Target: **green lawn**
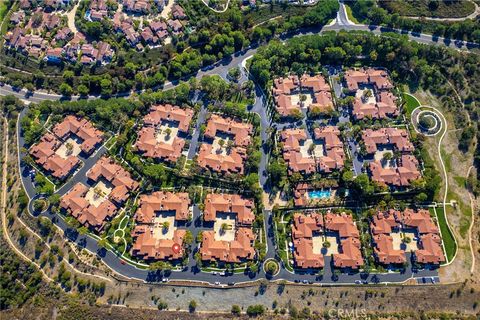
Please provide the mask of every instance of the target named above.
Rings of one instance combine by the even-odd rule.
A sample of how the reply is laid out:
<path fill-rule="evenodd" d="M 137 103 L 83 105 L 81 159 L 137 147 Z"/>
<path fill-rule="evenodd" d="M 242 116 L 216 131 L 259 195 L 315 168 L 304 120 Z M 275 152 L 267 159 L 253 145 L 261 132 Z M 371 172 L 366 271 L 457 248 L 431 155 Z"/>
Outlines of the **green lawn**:
<path fill-rule="evenodd" d="M 420 105 L 413 95 L 409 95 L 411 94 L 404 93 L 402 98 L 405 102 L 404 108 L 405 106 L 407 113 L 408 116 L 410 116 L 413 110 Z"/>
<path fill-rule="evenodd" d="M 349 20 L 356 24 L 360 23 L 354 16 L 352 12 L 352 10 L 350 6 L 349 5 L 345 5 L 346 12 Z"/>
<path fill-rule="evenodd" d="M 447 226 L 446 219 L 443 208 L 436 208 L 437 215 L 438 219 L 438 223 L 441 231 L 448 261 L 450 261 L 454 256 L 457 249 L 456 244 L 454 238 L 452 234 Z M 433 212 L 433 208 L 430 208 L 431 212 Z"/>

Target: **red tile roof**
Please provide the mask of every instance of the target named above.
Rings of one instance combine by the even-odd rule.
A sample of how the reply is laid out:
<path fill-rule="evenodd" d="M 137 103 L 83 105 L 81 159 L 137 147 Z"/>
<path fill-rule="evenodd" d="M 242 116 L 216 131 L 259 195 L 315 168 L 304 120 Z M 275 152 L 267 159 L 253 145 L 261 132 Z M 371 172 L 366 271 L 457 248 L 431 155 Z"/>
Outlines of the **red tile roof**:
<path fill-rule="evenodd" d="M 163 121 L 170 121 L 178 123 L 178 129 L 186 134 L 189 130 L 189 126 L 194 114 L 193 110 L 189 108 L 183 108 L 167 104 L 164 105 L 158 105 L 152 106 L 149 113 L 144 118 L 144 124 L 146 125 L 155 126 L 159 125 Z"/>
<path fill-rule="evenodd" d="M 68 115 L 62 122 L 57 124 L 52 130 L 55 135 L 62 139 L 66 139 L 69 135 L 73 134 L 82 139 L 81 148 L 83 152 L 88 153 L 92 152 L 95 147 L 103 140 L 103 133 L 95 128 L 93 126 L 90 122 L 85 119 L 79 118 L 72 115 Z"/>
<path fill-rule="evenodd" d="M 405 129 L 391 128 L 382 128 L 377 130 L 371 129 L 367 129 L 363 130 L 362 135 L 362 140 L 364 141 L 367 153 L 371 154 L 377 152 L 377 145 L 383 145 L 390 144 L 394 146 L 395 150 L 403 152 L 414 152 L 414 145 L 410 142 L 407 131 Z"/>
<path fill-rule="evenodd" d="M 244 225 L 252 225 L 255 218 L 255 216 L 253 212 L 254 206 L 253 200 L 245 198 L 236 194 L 219 194 L 211 193 L 206 196 L 204 206 L 204 221 L 215 221 L 217 213 L 235 213 L 237 216 L 237 223 Z"/>
<path fill-rule="evenodd" d="M 390 80 L 387 72 L 379 69 L 369 68 L 370 69 L 351 70 L 345 71 L 345 79 L 348 91 L 355 91 L 359 89 L 359 84 L 370 84 L 374 85 L 376 89 L 381 90 L 385 90 L 392 89 L 393 86 Z"/>
<path fill-rule="evenodd" d="M 213 145 L 207 143 L 203 143 L 200 148 L 198 154 L 197 161 L 200 167 L 217 172 L 221 173 L 232 174 L 244 174 L 244 162 L 247 157 L 246 149 L 241 147 L 234 147 L 229 150 L 225 155 L 213 149 Z"/>
<path fill-rule="evenodd" d="M 141 195 L 139 203 L 139 207 L 135 214 L 135 218 L 138 222 L 145 223 L 151 223 L 153 220 L 157 212 L 166 212 L 170 211 L 175 212 L 175 220 L 187 220 L 190 215 L 190 208 L 191 202 L 188 193 L 178 192 L 157 191 L 149 195 Z"/>
<path fill-rule="evenodd" d="M 247 260 L 253 259 L 255 255 L 255 251 L 253 247 L 253 242 L 255 238 L 252 228 L 238 227 L 235 233 L 235 237 L 233 241 L 219 241 L 215 240 L 215 231 L 202 231 L 202 243 L 200 249 L 201 258 L 205 261 L 209 261 L 218 260 L 229 263 L 238 263 Z"/>
<path fill-rule="evenodd" d="M 374 161 L 369 163 L 369 170 L 371 174 L 372 180 L 378 183 L 387 185 L 391 185 L 395 186 L 402 187 L 410 186 L 411 182 L 420 178 L 421 175 L 418 169 L 419 164 L 417 159 L 412 155 L 402 155 L 400 159 L 399 163 L 397 167 L 384 168 L 380 161 Z"/>
<path fill-rule="evenodd" d="M 226 118 L 215 114 L 213 114 L 208 121 L 204 135 L 209 138 L 213 138 L 220 132 L 227 134 L 233 135 L 233 139 L 236 146 L 242 146 L 246 147 L 250 144 L 253 127 L 251 124 L 236 121 L 230 118 Z"/>
<path fill-rule="evenodd" d="M 60 206 L 77 219 L 81 224 L 92 228 L 98 231 L 102 230 L 107 220 L 111 219 L 115 215 L 118 210 L 117 205 L 120 205 L 127 200 L 129 193 L 135 191 L 138 187 L 138 183 L 132 180 L 130 174 L 110 158 L 102 157 L 87 173 L 87 177 L 97 183 L 102 178 L 112 184 L 113 188 L 109 195 L 97 206 L 90 204 L 86 197 L 90 188 L 79 182 L 61 198 Z"/>
<path fill-rule="evenodd" d="M 300 152 L 301 147 L 307 139 L 306 131 L 302 129 L 287 129 L 281 132 L 281 140 L 283 143 L 283 157 L 288 163 L 290 170 L 294 172 L 303 172 L 309 174 L 317 171 L 326 172 L 330 172 L 334 170 L 343 168 L 345 156 L 342 143 L 339 137 L 340 133 L 337 127 L 331 126 L 326 126 L 315 129 L 314 134 L 316 140 L 322 140 L 324 147 L 324 155 L 320 156 L 310 156 L 306 157 Z"/>
<path fill-rule="evenodd" d="M 113 159 L 106 157 L 102 157 L 87 173 L 87 177 L 93 181 L 97 181 L 101 178 L 105 179 L 113 185 L 113 188 L 109 196 L 111 199 L 120 204 L 127 200 L 129 193 L 135 191 L 139 187 L 139 183 L 133 180 L 129 172 L 124 169 L 119 165 L 115 163 Z"/>
<path fill-rule="evenodd" d="M 441 245 L 442 244 L 440 236 L 437 234 L 432 233 L 428 233 L 420 236 L 419 249 L 415 251 L 415 255 L 416 261 L 420 263 L 433 264 L 438 264 L 442 263 L 446 261 Z"/>
<path fill-rule="evenodd" d="M 148 260 L 150 259 L 159 260 L 175 260 L 183 258 L 183 250 L 178 251 L 174 251 L 173 247 L 176 244 L 182 247 L 184 246 L 184 239 L 186 234 L 186 230 L 180 229 L 175 229 L 173 233 L 173 239 L 158 239 L 153 236 L 153 226 L 142 224 L 136 226 L 132 232 L 132 237 L 134 241 L 132 249 L 132 255 Z"/>
<path fill-rule="evenodd" d="M 383 264 L 401 264 L 406 262 L 405 250 L 395 250 L 393 247 L 393 238 L 388 234 L 378 234 L 373 236 L 374 252 L 379 262 Z"/>

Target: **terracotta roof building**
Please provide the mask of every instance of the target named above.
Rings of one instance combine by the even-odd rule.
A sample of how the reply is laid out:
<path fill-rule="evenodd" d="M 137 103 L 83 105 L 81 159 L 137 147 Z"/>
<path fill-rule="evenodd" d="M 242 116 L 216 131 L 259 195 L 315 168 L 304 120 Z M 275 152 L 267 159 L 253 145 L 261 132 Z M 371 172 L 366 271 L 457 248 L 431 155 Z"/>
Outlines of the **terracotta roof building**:
<path fill-rule="evenodd" d="M 305 102 L 300 101 L 297 96 L 295 99 L 293 96 L 303 93 L 311 96 L 311 102 L 306 106 L 310 112 L 315 108 L 319 108 L 321 112 L 328 112 L 334 110 L 333 100 L 331 95 L 331 91 L 330 87 L 323 76 L 321 75 L 310 76 L 305 74 L 300 79 L 296 76 L 291 76 L 284 78 L 280 78 L 274 79 L 274 86 L 272 90 L 277 110 L 281 116 L 286 117 L 290 116 L 296 112 L 300 111 Z"/>
<path fill-rule="evenodd" d="M 430 233 L 435 234 L 439 234 L 439 230 L 438 228 L 432 219 L 428 210 L 424 209 L 421 209 L 417 211 L 407 208 L 402 213 L 402 219 L 404 227 L 413 228 L 420 234 L 426 234 Z"/>
<path fill-rule="evenodd" d="M 87 174 L 88 178 L 92 181 L 98 183 L 95 186 L 89 187 L 79 182 L 61 198 L 60 206 L 79 221 L 83 225 L 98 231 L 102 230 L 106 222 L 110 220 L 117 212 L 120 205 L 127 199 L 129 194 L 138 188 L 138 183 L 132 180 L 129 173 L 110 159 L 106 158 L 101 158 Z"/>
<path fill-rule="evenodd" d="M 188 134 L 190 123 L 194 114 L 193 110 L 186 108 L 186 109 L 166 104 L 168 105 L 161 105 L 153 106 L 148 114 L 144 118 L 144 125 L 138 133 L 138 137 L 135 146 L 144 156 L 170 162 L 176 162 L 180 157 L 185 144 L 185 139 L 177 135 L 171 137 L 164 132 L 164 137 L 161 136 L 161 125 L 165 123 L 170 123 L 177 128 L 179 132 L 183 133 L 184 135 Z M 170 127 L 168 130 L 173 131 Z"/>
<path fill-rule="evenodd" d="M 109 182 L 113 187 L 109 195 L 109 198 L 120 205 L 128 199 L 129 193 L 138 189 L 139 183 L 132 179 L 130 173 L 124 169 L 111 158 L 103 157 L 87 172 L 87 178 L 95 182 L 102 178 Z"/>
<path fill-rule="evenodd" d="M 400 249 L 394 249 L 392 236 L 390 234 L 386 234 L 382 233 L 383 234 L 377 234 L 373 236 L 374 252 L 378 262 L 386 265 L 391 264 L 402 264 L 406 262 L 405 251 Z"/>
<path fill-rule="evenodd" d="M 254 128 L 250 124 L 239 122 L 229 118 L 226 118 L 213 114 L 208 121 L 204 134 L 205 142 L 201 144 L 198 154 L 197 162 L 201 168 L 224 174 L 244 174 L 244 162 L 247 157 L 247 152 L 246 148 L 251 142 L 251 136 Z M 222 146 L 220 141 L 224 141 Z"/>
<path fill-rule="evenodd" d="M 418 263 L 438 264 L 444 262 L 445 258 L 442 249 L 442 244 L 438 228 L 431 217 L 428 210 L 422 209 L 417 211 L 407 208 L 402 212 L 391 209 L 387 212 L 379 212 L 374 216 L 370 225 L 370 229 L 373 236 L 374 253 L 379 263 L 386 264 L 400 264 L 406 262 L 405 250 L 401 249 L 395 249 L 392 233 L 409 232 L 413 231 L 419 239 L 414 250 L 412 250 Z"/>
<path fill-rule="evenodd" d="M 333 255 L 334 266 L 340 268 L 348 268 L 357 269 L 364 264 L 360 248 L 361 248 L 359 237 L 359 232 L 353 220 L 352 216 L 345 213 L 335 214 L 329 211 L 326 214 L 324 218 L 325 222 L 325 228 L 327 232 L 338 232 L 340 240 L 339 253 Z"/>
<path fill-rule="evenodd" d="M 346 85 L 348 90 L 352 92 L 359 90 L 359 85 L 372 85 L 378 90 L 388 90 L 393 88 L 393 85 L 390 80 L 388 74 L 385 70 L 370 68 L 368 69 L 364 69 L 356 70 L 352 69 L 345 72 L 345 79 Z"/>
<path fill-rule="evenodd" d="M 414 145 L 410 142 L 407 131 L 405 129 L 391 128 L 382 128 L 377 130 L 371 129 L 367 129 L 363 130 L 362 135 L 362 139 L 365 145 L 366 150 L 368 154 L 374 153 L 378 150 L 377 146 L 392 146 L 395 151 L 406 152 L 414 152 Z"/>
<path fill-rule="evenodd" d="M 238 146 L 242 146 L 246 147 L 250 144 L 253 127 L 251 124 L 236 121 L 232 119 L 213 114 L 208 121 L 204 135 L 209 138 L 213 139 L 218 133 L 222 133 L 227 135 L 231 135 L 235 145 Z"/>
<path fill-rule="evenodd" d="M 148 195 L 142 195 L 140 198 L 139 207 L 135 214 L 135 218 L 137 222 L 146 223 L 144 224 L 152 223 L 156 215 L 161 212 L 170 212 L 175 214 L 175 220 L 180 221 L 188 220 L 191 214 L 190 210 L 191 202 L 188 193 L 180 192 L 174 192 L 158 191 Z"/>
<path fill-rule="evenodd" d="M 445 257 L 443 253 L 442 246 L 442 241 L 439 235 L 433 233 L 429 233 L 420 236 L 419 249 L 415 251 L 415 258 L 418 263 L 431 264 L 439 264 L 445 262 Z"/>
<path fill-rule="evenodd" d="M 56 150 L 58 150 L 63 143 L 51 133 L 47 133 L 40 139 L 39 143 L 33 146 L 32 147 L 29 152 L 37 164 L 41 166 L 54 177 L 61 180 L 65 179 L 71 172 L 77 168 L 80 163 L 80 159 L 73 155 L 65 157 L 56 154 Z"/>
<path fill-rule="evenodd" d="M 394 186 L 399 187 L 405 187 L 410 186 L 411 182 L 420 178 L 421 176 L 420 172 L 418 169 L 419 164 L 417 159 L 412 155 L 402 155 L 400 159 L 397 162 L 397 167 L 384 167 L 380 161 L 374 161 L 369 163 L 368 169 L 371 175 L 372 180 L 381 184 Z"/>
<path fill-rule="evenodd" d="M 394 93 L 382 91 L 375 95 L 374 101 L 370 101 L 370 99 L 363 97 L 355 97 L 353 104 L 353 114 L 356 120 L 360 120 L 366 118 L 366 117 L 374 119 L 384 119 L 388 117 L 393 117 L 398 115 L 399 113 L 396 103 L 396 97 L 392 94 Z"/>
<path fill-rule="evenodd" d="M 135 220 L 137 224 L 132 232 L 132 236 L 134 240 L 132 251 L 132 255 L 148 260 L 152 259 L 156 260 L 160 259 L 165 260 L 177 260 L 183 258 L 183 250 L 174 250 L 174 244 L 183 247 L 186 230 L 177 228 L 173 225 L 169 225 L 166 233 L 162 221 L 156 221 L 157 216 L 162 214 L 173 215 L 171 219 L 174 225 L 176 221 L 185 221 L 189 219 L 191 202 L 187 193 L 157 191 L 149 195 L 142 195 L 140 198 L 139 207 L 135 214 Z"/>
<path fill-rule="evenodd" d="M 253 200 L 245 198 L 237 194 L 221 194 L 211 193 L 206 196 L 204 204 L 204 221 L 215 221 L 218 213 L 232 213 L 236 214 L 237 224 L 251 226 L 256 218 L 253 212 L 254 206 Z"/>
<path fill-rule="evenodd" d="M 345 156 L 342 143 L 340 139 L 340 132 L 337 127 L 331 126 L 320 127 L 315 129 L 314 134 L 315 141 L 308 139 L 307 132 L 302 129 L 287 129 L 281 132 L 281 140 L 283 144 L 283 157 L 289 166 L 289 170 L 293 172 L 301 172 L 306 174 L 310 174 L 318 171 L 330 173 L 334 170 L 339 170 L 343 168 Z M 314 153 L 309 150 L 311 146 L 306 144 L 315 144 Z"/>
<path fill-rule="evenodd" d="M 253 259 L 255 255 L 255 251 L 253 247 L 253 243 L 255 236 L 251 227 L 255 217 L 252 210 L 254 205 L 252 200 L 244 198 L 238 195 L 216 194 L 208 194 L 205 200 L 204 221 L 215 221 L 216 224 L 221 222 L 218 216 L 220 214 L 235 215 L 235 224 L 233 232 L 232 239 L 228 240 L 217 237 L 217 231 L 202 231 L 202 243 L 200 249 L 201 257 L 203 261 L 212 261 L 216 260 L 229 263 L 237 263 Z"/>
<path fill-rule="evenodd" d="M 54 126 L 51 133 L 46 133 L 37 144 L 32 147 L 29 152 L 37 164 L 41 166 L 50 174 L 54 177 L 61 180 L 65 179 L 70 173 L 78 167 L 80 160 L 74 152 L 73 144 L 78 143 L 79 150 L 89 155 L 99 144 L 103 139 L 103 133 L 93 127 L 91 123 L 85 119 L 78 118 L 74 116 L 68 116 L 61 122 Z M 76 139 L 76 141 L 69 141 L 68 138 Z M 72 150 L 69 150 L 70 146 Z"/>
<path fill-rule="evenodd" d="M 99 130 L 94 127 L 88 120 L 71 115 L 69 115 L 60 123 L 55 126 L 52 131 L 55 135 L 61 139 L 65 139 L 72 135 L 74 135 L 81 139 L 81 146 L 82 151 L 88 154 L 92 152 L 98 144 L 102 142 L 103 138 L 103 133 Z"/>
<path fill-rule="evenodd" d="M 317 213 L 307 215 L 296 213 L 293 218 L 292 233 L 292 237 L 294 248 L 294 252 L 293 254 L 296 267 L 301 268 L 324 268 L 324 258 L 322 252 L 314 252 L 313 236 L 317 235 L 323 231 L 324 224 L 322 215 Z"/>

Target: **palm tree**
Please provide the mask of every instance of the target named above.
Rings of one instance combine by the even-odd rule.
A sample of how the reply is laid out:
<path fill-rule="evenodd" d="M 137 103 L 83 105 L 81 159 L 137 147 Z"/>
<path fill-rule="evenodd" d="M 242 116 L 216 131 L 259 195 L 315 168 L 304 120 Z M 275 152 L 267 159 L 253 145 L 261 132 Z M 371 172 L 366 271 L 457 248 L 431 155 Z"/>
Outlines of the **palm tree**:
<path fill-rule="evenodd" d="M 66 151 L 67 156 L 68 155 L 71 155 L 73 151 L 73 144 L 71 142 L 67 142 L 65 145 L 67 153 Z"/>
<path fill-rule="evenodd" d="M 169 223 L 170 222 L 167 221 L 163 222 L 162 227 L 164 231 L 168 231 L 169 227 Z"/>

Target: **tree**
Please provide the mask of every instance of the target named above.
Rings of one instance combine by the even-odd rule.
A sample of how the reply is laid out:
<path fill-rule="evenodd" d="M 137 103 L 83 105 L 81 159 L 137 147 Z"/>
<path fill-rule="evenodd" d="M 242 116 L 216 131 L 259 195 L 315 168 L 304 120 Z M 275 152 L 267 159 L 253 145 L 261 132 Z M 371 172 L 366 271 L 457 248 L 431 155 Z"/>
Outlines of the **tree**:
<path fill-rule="evenodd" d="M 87 96 L 89 93 L 89 89 L 86 85 L 82 84 L 80 84 L 77 88 L 77 90 L 79 94 L 79 95 L 83 96 Z"/>
<path fill-rule="evenodd" d="M 168 221 L 164 221 L 162 225 L 162 227 L 164 231 L 168 231 L 169 227 L 169 225 L 170 225 Z"/>
<path fill-rule="evenodd" d="M 265 307 L 262 305 L 250 305 L 252 306 L 248 306 L 247 311 L 246 310 L 247 315 L 251 317 L 255 317 L 263 315 L 265 312 Z"/>
<path fill-rule="evenodd" d="M 162 300 L 159 300 L 157 304 L 157 308 L 160 310 L 164 310 L 168 309 L 168 306 L 166 302 Z"/>
<path fill-rule="evenodd" d="M 190 245 L 192 244 L 194 240 L 193 235 L 190 230 L 187 230 L 184 237 L 184 242 L 186 245 Z"/>
<path fill-rule="evenodd" d="M 232 305 L 231 312 L 232 314 L 236 315 L 240 315 L 241 311 L 241 310 L 240 306 L 236 305 Z"/>
<path fill-rule="evenodd" d="M 44 210 L 46 205 L 45 200 L 39 199 L 38 199 L 34 201 L 33 206 L 34 210 L 37 212 L 43 211 Z"/>
<path fill-rule="evenodd" d="M 195 300 L 191 300 L 189 304 L 189 311 L 191 312 L 195 312 L 196 306 L 197 308 L 197 302 Z"/>
<path fill-rule="evenodd" d="M 308 149 L 309 154 L 313 155 L 314 153 L 314 152 L 316 145 L 313 143 L 311 143 Z"/>
<path fill-rule="evenodd" d="M 73 91 L 72 87 L 66 83 L 62 83 L 59 88 L 61 94 L 68 97 L 72 95 Z"/>
<path fill-rule="evenodd" d="M 73 152 L 73 144 L 71 142 L 67 142 L 65 145 L 67 153 L 66 151 L 67 156 L 68 155 L 71 155 Z"/>

